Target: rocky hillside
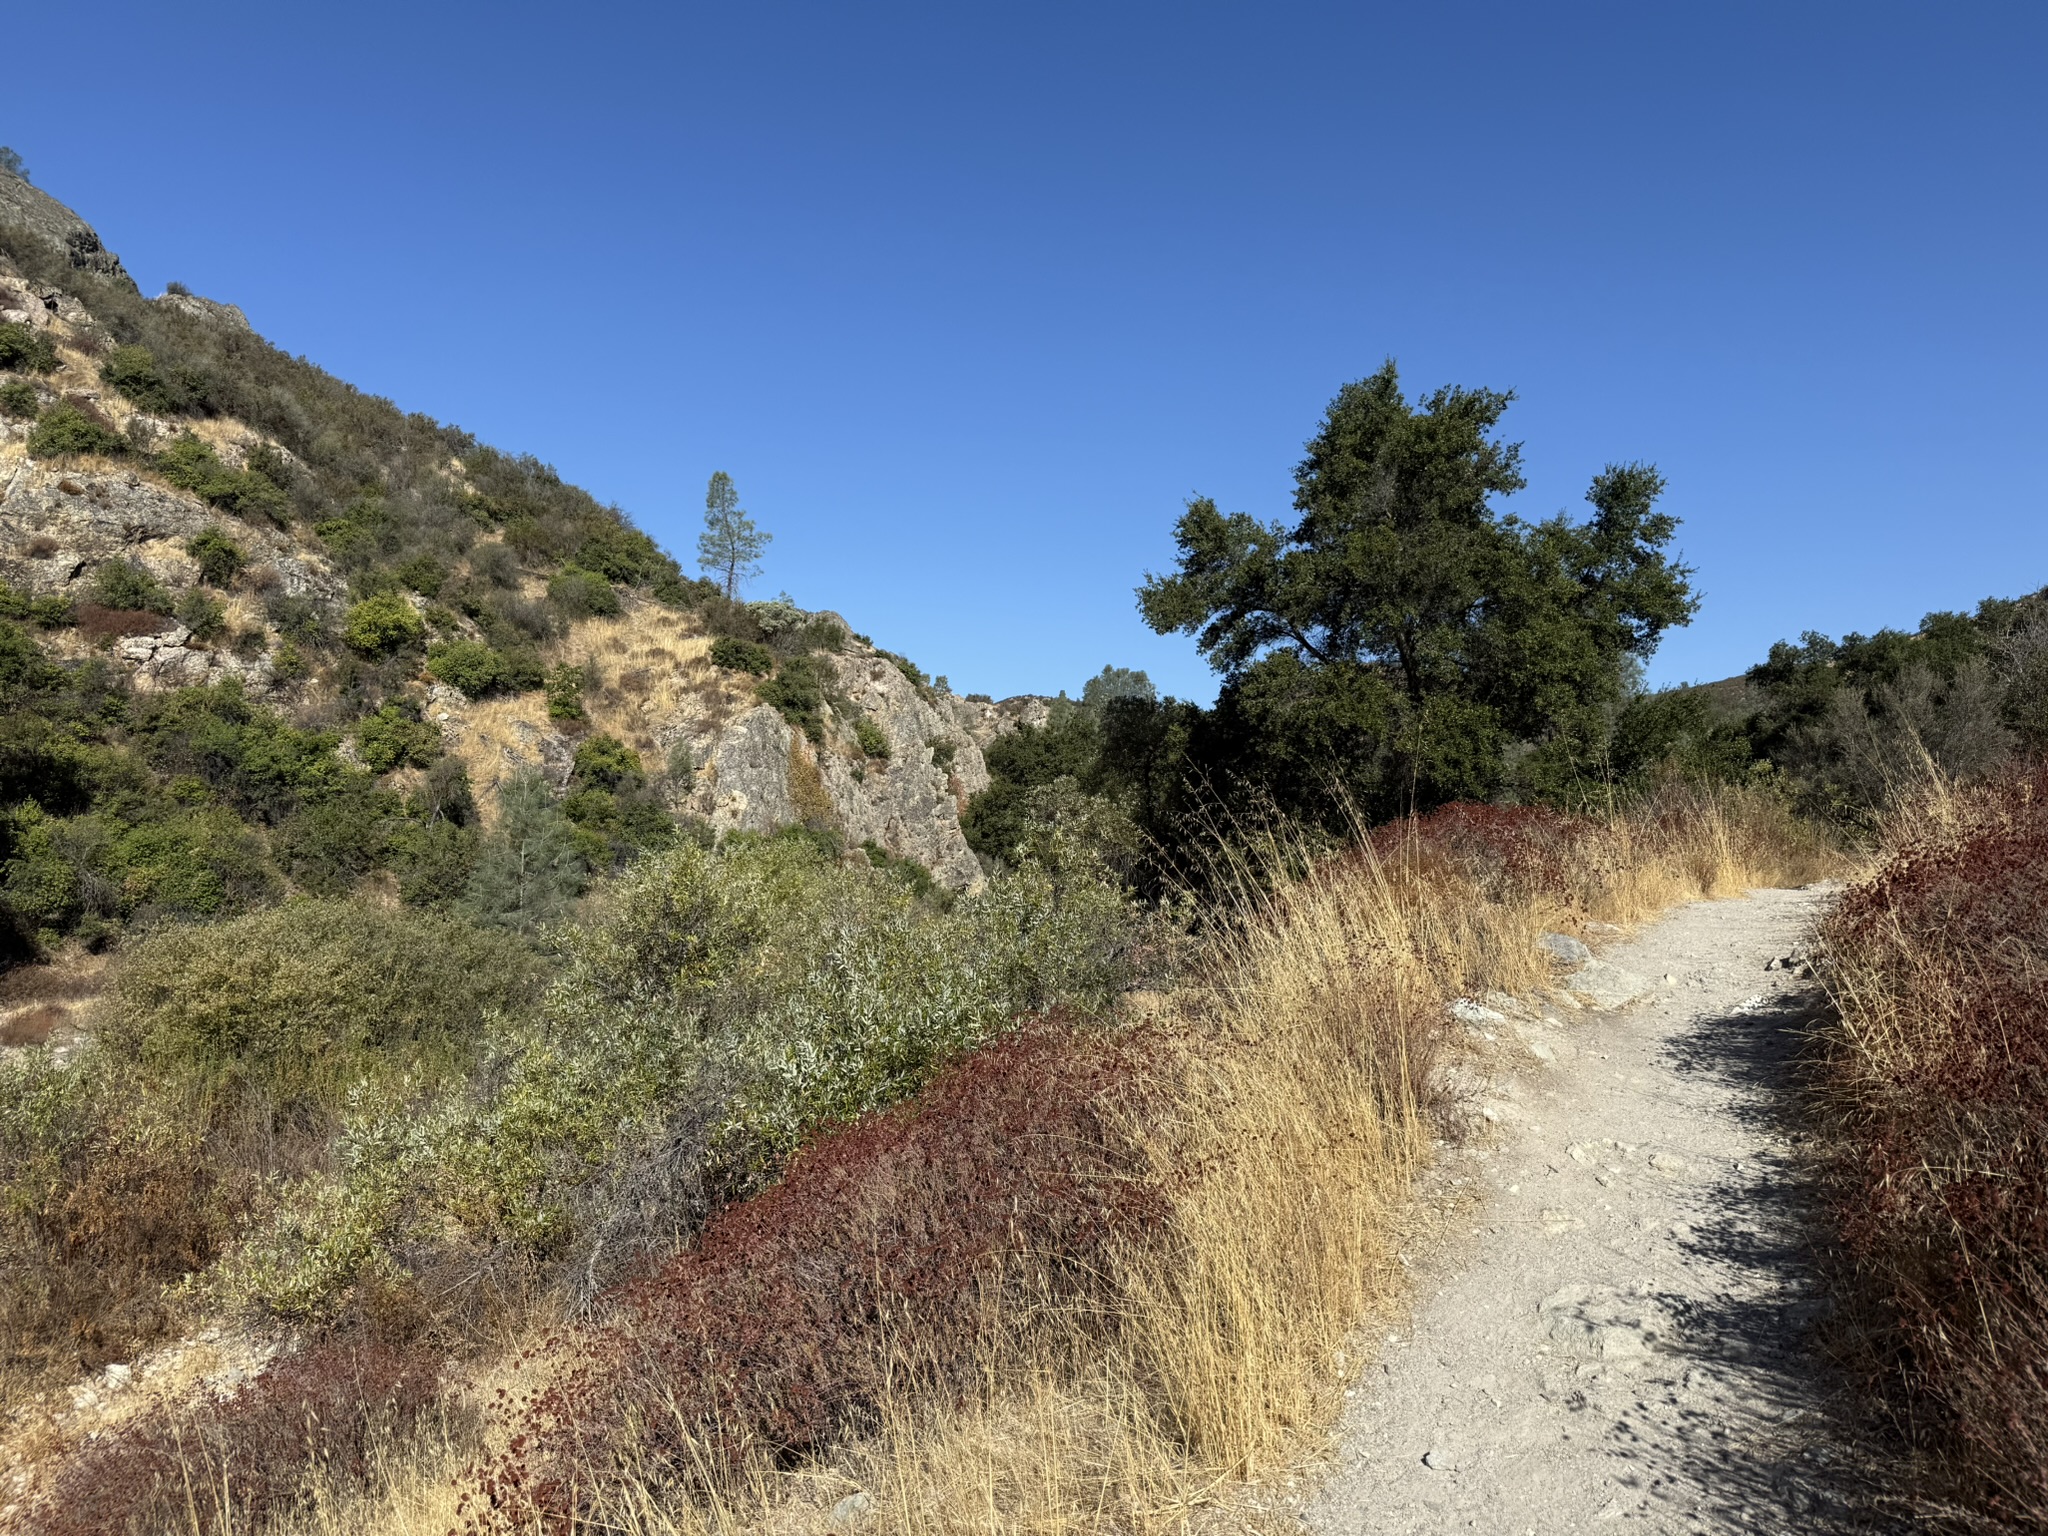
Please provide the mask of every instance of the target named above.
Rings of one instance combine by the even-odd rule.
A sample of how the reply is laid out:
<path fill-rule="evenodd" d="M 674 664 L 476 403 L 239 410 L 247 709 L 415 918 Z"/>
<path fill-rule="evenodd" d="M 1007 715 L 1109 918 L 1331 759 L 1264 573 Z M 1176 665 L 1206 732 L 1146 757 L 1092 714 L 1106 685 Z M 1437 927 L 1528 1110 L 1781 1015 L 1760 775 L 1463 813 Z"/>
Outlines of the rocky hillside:
<path fill-rule="evenodd" d="M 28 184 L 0 172 L 0 570 L 17 616 L 38 621 L 43 649 L 58 660 L 104 659 L 145 695 L 228 682 L 302 727 L 338 734 L 341 755 L 404 790 L 419 778 L 421 755 L 362 750 L 363 723 L 398 719 L 430 726 L 466 772 L 487 821 L 496 789 L 523 768 L 566 788 L 582 742 L 609 736 L 632 751 L 672 816 L 723 833 L 803 825 L 838 838 L 851 856 L 914 860 L 954 890 L 975 886 L 983 874 L 961 833 L 960 811 L 988 781 L 980 748 L 1035 707 L 962 700 L 832 616 L 777 603 L 729 604 L 708 584 L 689 580 L 642 534 L 534 461 L 508 459 L 460 433 L 361 394 L 264 344 L 238 309 L 177 290 L 147 300 L 84 220 Z"/>

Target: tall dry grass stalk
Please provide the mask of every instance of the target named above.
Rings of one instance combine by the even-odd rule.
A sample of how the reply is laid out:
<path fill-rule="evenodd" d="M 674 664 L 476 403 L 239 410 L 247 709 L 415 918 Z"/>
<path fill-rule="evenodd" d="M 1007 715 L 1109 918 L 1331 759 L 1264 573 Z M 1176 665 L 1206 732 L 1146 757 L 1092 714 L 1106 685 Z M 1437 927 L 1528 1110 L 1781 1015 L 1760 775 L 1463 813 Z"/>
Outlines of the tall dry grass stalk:
<path fill-rule="evenodd" d="M 1677 902 L 1834 874 L 1841 860 L 1765 797 L 1687 791 L 1600 823 L 1524 822 L 1540 865 L 1509 875 L 1422 827 L 1378 834 L 1354 852 L 1277 880 L 1247 880 L 1200 973 L 1169 1001 L 1161 1073 L 1168 1111 L 1125 1126 L 1171 1205 L 1165 1232 L 1115 1253 L 1112 1315 L 996 1319 L 977 1361 L 978 1390 L 935 1395 L 921 1387 L 913 1348 L 876 1433 L 795 1468 L 763 1456 L 687 1503 L 628 1477 L 589 1527 L 653 1535 L 818 1531 L 831 1520 L 909 1536 L 1166 1532 L 1240 1525 L 1261 1480 L 1317 1454 L 1362 1324 L 1401 1302 L 1397 1252 L 1433 1135 L 1424 1096 L 1449 997 L 1488 988 L 1531 991 L 1548 981 L 1533 941 L 1547 928 L 1640 921 Z M 368 1529 L 421 1536 L 448 1528 L 447 1457 L 436 1453 L 355 1500 L 325 1500 L 290 1536 Z"/>

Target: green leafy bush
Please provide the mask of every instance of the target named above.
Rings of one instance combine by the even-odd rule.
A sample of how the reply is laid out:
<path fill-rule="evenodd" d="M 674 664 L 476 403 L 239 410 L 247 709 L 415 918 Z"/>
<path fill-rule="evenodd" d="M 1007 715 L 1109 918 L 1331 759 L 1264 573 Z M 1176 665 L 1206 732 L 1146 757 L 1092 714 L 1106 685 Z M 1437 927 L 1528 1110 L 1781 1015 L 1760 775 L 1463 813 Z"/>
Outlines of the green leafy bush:
<path fill-rule="evenodd" d="M 545 685 L 549 719 L 558 721 L 581 720 L 585 714 L 582 695 L 588 683 L 587 670 L 583 667 L 563 663 L 550 670 Z"/>
<path fill-rule="evenodd" d="M 156 414 L 168 414 L 182 410 L 188 402 L 188 394 L 157 367 L 155 357 L 146 347 L 132 345 L 115 348 L 100 361 L 101 379 L 142 410 Z"/>
<path fill-rule="evenodd" d="M 175 617 L 189 628 L 194 638 L 208 642 L 218 639 L 226 630 L 226 608 L 220 601 L 200 588 L 193 587 L 180 596 L 175 605 Z"/>
<path fill-rule="evenodd" d="M 824 676 L 812 657 L 805 655 L 786 659 L 775 675 L 756 684 L 756 694 L 762 701 L 774 707 L 813 742 L 823 741 Z"/>
<path fill-rule="evenodd" d="M 215 925 L 165 928 L 141 940 L 124 961 L 100 1034 L 106 1048 L 167 1080 L 230 1095 L 254 1094 L 275 1107 L 304 1103 L 339 1109 L 357 1083 L 449 1080 L 467 1068 L 496 1016 L 521 1006 L 535 977 L 534 963 L 520 946 L 457 917 L 397 911 L 350 900 L 298 901 Z"/>
<path fill-rule="evenodd" d="M 39 395 L 34 386 L 24 380 L 10 380 L 0 384 L 0 419 L 33 420 L 40 409 Z"/>
<path fill-rule="evenodd" d="M 46 458 L 84 454 L 115 455 L 123 451 L 126 443 L 121 436 L 71 403 L 59 401 L 42 412 L 29 436 L 27 450 L 32 458 Z"/>
<path fill-rule="evenodd" d="M 873 759 L 889 759 L 891 751 L 887 736 L 878 724 L 866 714 L 860 714 L 854 722 L 854 733 L 858 747 L 866 757 Z"/>
<path fill-rule="evenodd" d="M 397 593 L 380 593 L 352 606 L 345 619 L 343 637 L 352 649 L 366 656 L 381 655 L 419 644 L 424 639 L 425 625 L 419 614 Z"/>
<path fill-rule="evenodd" d="M 37 596 L 24 589 L 0 581 L 0 619 L 25 620 L 43 628 L 63 627 L 75 621 L 71 600 L 60 595 Z"/>
<path fill-rule="evenodd" d="M 418 711 L 398 704 L 388 704 L 375 714 L 358 722 L 355 735 L 358 754 L 371 771 L 381 774 L 403 766 L 428 767 L 443 754 L 440 730 L 431 722 L 419 719 Z"/>
<path fill-rule="evenodd" d="M 430 676 L 472 698 L 480 698 L 502 690 L 507 684 L 507 670 L 503 659 L 489 647 L 472 640 L 461 639 L 431 646 L 427 652 L 426 669 Z"/>
<path fill-rule="evenodd" d="M 47 334 L 16 322 L 0 323 L 0 368 L 31 373 L 46 374 L 55 370 L 58 360 L 54 344 Z"/>
<path fill-rule="evenodd" d="M 548 594 L 550 602 L 571 619 L 615 616 L 621 612 L 620 600 L 610 583 L 600 574 L 569 565 L 560 571 L 549 581 Z"/>
<path fill-rule="evenodd" d="M 430 555 L 420 555 L 402 565 L 397 572 L 399 580 L 408 588 L 428 598 L 438 597 L 449 577 L 448 569 L 441 561 Z"/>
<path fill-rule="evenodd" d="M 154 467 L 169 483 L 194 493 L 212 505 L 243 517 L 262 517 L 281 527 L 288 521 L 289 499 L 284 491 L 267 476 L 255 470 L 234 471 L 221 462 L 211 444 L 188 432 L 177 438 L 153 458 Z"/>
<path fill-rule="evenodd" d="M 175 602 L 171 595 L 153 575 L 131 560 L 105 561 L 94 572 L 94 598 L 100 605 L 114 610 L 148 612 L 169 615 L 174 611 Z"/>
<path fill-rule="evenodd" d="M 713 664 L 723 669 L 764 676 L 773 670 L 775 663 L 774 654 L 765 646 L 732 636 L 723 636 L 713 641 L 708 655 Z"/>
<path fill-rule="evenodd" d="M 223 589 L 229 586 L 246 564 L 245 552 L 217 526 L 208 526 L 187 542 L 186 551 L 199 565 L 201 579 L 208 584 Z"/>

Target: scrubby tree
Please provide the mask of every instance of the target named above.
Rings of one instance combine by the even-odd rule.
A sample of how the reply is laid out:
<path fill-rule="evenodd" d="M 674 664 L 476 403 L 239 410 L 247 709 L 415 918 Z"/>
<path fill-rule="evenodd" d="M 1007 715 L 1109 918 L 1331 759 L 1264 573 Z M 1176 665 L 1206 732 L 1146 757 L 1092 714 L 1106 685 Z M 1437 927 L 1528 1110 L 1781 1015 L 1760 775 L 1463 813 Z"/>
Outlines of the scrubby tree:
<path fill-rule="evenodd" d="M 573 825 L 538 772 L 514 775 L 500 788 L 498 829 L 484 843 L 469 880 L 464 904 L 485 923 L 528 931 L 561 917 L 588 882 L 589 870 Z"/>
<path fill-rule="evenodd" d="M 721 470 L 711 476 L 706 495 L 705 529 L 698 542 L 700 567 L 722 583 L 727 600 L 736 600 L 742 583 L 760 574 L 759 558 L 773 536 L 759 529 L 739 505 L 734 483 L 728 474 Z"/>
<path fill-rule="evenodd" d="M 0 145 L 0 173 L 9 174 L 24 182 L 30 182 L 30 175 L 21 155 L 11 147 Z"/>
<path fill-rule="evenodd" d="M 1200 769 L 1254 786 L 1288 809 L 1330 817 L 1349 804 L 1375 815 L 1495 793 L 1507 786 L 1511 753 L 1552 778 L 1570 773 L 1596 745 L 1638 662 L 1695 609 L 1685 569 L 1665 554 L 1677 522 L 1654 508 L 1664 480 L 1647 464 L 1612 465 L 1592 480 L 1590 520 L 1526 523 L 1497 509 L 1492 499 L 1523 488 L 1519 447 L 1496 434 L 1513 394 L 1449 386 L 1411 404 L 1391 363 L 1338 393 L 1297 470 L 1293 525 L 1223 514 L 1209 498 L 1192 500 L 1176 528 L 1178 569 L 1148 578 L 1138 592 L 1142 614 L 1156 632 L 1188 632 L 1225 680 Z"/>

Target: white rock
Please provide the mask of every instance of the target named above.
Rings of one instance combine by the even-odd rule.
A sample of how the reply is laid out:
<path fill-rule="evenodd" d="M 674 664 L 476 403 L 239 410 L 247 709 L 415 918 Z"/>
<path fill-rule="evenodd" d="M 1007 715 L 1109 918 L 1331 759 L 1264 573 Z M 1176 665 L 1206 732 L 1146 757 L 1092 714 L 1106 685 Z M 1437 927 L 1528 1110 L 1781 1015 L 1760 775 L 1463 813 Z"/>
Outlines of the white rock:
<path fill-rule="evenodd" d="M 1582 966 L 1592 958 L 1591 950 L 1580 940 L 1563 934 L 1544 933 L 1538 941 L 1539 947 L 1564 964 L 1575 967 Z"/>

